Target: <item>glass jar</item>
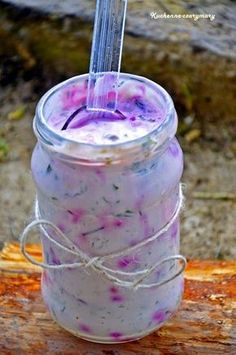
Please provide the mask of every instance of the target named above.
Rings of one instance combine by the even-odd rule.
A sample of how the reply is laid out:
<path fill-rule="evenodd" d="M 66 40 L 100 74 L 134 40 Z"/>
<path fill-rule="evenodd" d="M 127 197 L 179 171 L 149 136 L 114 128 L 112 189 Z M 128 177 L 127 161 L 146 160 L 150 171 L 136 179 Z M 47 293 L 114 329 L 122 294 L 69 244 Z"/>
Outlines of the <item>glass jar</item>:
<path fill-rule="evenodd" d="M 176 310 L 181 300 L 183 289 L 183 259 L 179 258 L 179 224 L 178 213 L 181 201 L 180 180 L 183 168 L 183 155 L 175 136 L 177 125 L 177 117 L 171 98 L 163 88 L 148 79 L 128 74 L 121 74 L 121 84 L 129 82 L 133 85 L 143 84 L 158 93 L 159 103 L 165 113 L 165 119 L 159 127 L 143 137 L 128 142 L 106 145 L 82 143 L 64 137 L 47 124 L 55 106 L 60 113 L 60 104 L 63 92 L 69 93 L 82 83 L 86 83 L 88 76 L 84 75 L 72 78 L 56 86 L 44 95 L 38 104 L 34 124 L 34 130 L 38 140 L 32 156 L 32 171 L 37 190 L 37 217 L 50 222 L 60 230 L 61 234 L 51 225 L 41 225 L 41 236 L 45 264 L 52 265 L 56 268 L 45 268 L 42 275 L 42 291 L 43 297 L 53 317 L 61 326 L 77 336 L 87 340 L 104 343 L 114 343 L 130 341 L 144 336 L 160 327 Z M 86 262 L 81 266 L 74 264 L 80 261 L 77 254 L 61 248 L 48 238 L 49 236 L 63 246 L 68 248 L 68 244 L 62 237 L 63 233 L 71 242 L 70 250 L 83 252 Z"/>

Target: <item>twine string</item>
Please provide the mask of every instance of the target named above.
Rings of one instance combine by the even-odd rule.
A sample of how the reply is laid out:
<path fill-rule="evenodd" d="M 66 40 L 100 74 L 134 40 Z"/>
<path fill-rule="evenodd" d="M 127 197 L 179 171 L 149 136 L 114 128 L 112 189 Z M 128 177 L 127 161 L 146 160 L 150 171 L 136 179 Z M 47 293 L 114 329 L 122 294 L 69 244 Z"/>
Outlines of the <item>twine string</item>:
<path fill-rule="evenodd" d="M 47 220 L 40 218 L 38 203 L 36 200 L 35 211 L 36 219 L 26 226 L 21 236 L 20 241 L 21 252 L 29 262 L 37 266 L 47 269 L 62 270 L 60 269 L 72 268 L 72 269 L 81 267 L 90 268 L 112 282 L 120 286 L 136 289 L 141 288 L 145 288 L 158 287 L 167 283 L 179 276 L 184 270 L 186 266 L 186 259 L 181 255 L 172 255 L 157 262 L 153 265 L 143 270 L 132 272 L 126 272 L 119 270 L 115 270 L 104 265 L 105 262 L 116 257 L 124 256 L 138 249 L 139 249 L 156 240 L 162 235 L 167 232 L 178 216 L 183 204 L 183 195 L 181 186 L 180 184 L 179 194 L 179 198 L 174 212 L 170 219 L 158 232 L 146 239 L 130 247 L 105 255 L 98 257 L 91 257 L 79 249 L 55 224 Z M 50 242 L 54 244 L 61 250 L 77 257 L 79 261 L 71 263 L 63 263 L 55 265 L 37 261 L 26 251 L 26 246 L 31 230 L 39 225 L 43 231 L 42 236 L 47 238 Z M 161 265 L 173 261 L 181 261 L 181 267 L 171 276 L 159 282 L 148 284 L 142 282 L 149 277 L 154 270 L 161 266 Z M 53 238 L 49 234 L 44 227 L 49 226 L 56 233 L 59 238 L 65 242 L 67 246 L 63 245 Z M 129 276 L 138 276 L 134 281 L 126 281 L 114 275 Z"/>

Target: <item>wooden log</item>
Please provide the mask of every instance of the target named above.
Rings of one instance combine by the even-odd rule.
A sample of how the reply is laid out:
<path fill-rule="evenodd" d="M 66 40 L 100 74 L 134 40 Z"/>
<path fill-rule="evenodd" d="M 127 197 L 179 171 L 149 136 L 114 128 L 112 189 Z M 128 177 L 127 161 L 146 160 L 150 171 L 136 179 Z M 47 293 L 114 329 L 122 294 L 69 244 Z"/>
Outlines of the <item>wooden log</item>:
<path fill-rule="evenodd" d="M 236 5 L 234 1 L 198 0 L 193 3 L 181 0 L 175 1 L 144 0 L 136 1 L 130 0 L 128 6 L 122 70 L 146 76 L 161 84 L 170 91 L 174 98 L 179 111 L 185 114 L 192 114 L 203 123 L 209 120 L 220 120 L 235 121 L 236 101 Z M 95 0 L 68 0 L 64 1 L 52 0 L 0 0 L 0 55 L 8 64 L 17 63 L 18 69 L 23 67 L 27 70 L 43 71 L 46 78 L 53 78 L 53 83 L 65 77 L 88 71 L 92 29 L 91 24 L 94 16 Z M 171 15 L 198 15 L 207 14 L 215 16 L 214 20 L 204 19 L 155 19 L 151 17 L 151 13 Z M 2 71 L 2 77 L 8 80 L 10 70 L 4 67 Z"/>
<path fill-rule="evenodd" d="M 208 261 L 189 261 L 185 276 L 186 285 L 183 302 L 176 316 L 169 321 L 158 331 L 138 341 L 119 345 L 103 345 L 86 342 L 69 334 L 58 326 L 50 317 L 43 303 L 40 292 L 40 269 L 27 263 L 21 255 L 17 244 L 6 244 L 0 255 L 0 273 L 1 277 L 0 290 L 0 354 L 60 354 L 67 355 L 71 354 L 92 355 L 130 355 L 135 354 L 142 355 L 195 354 L 199 355 L 204 354 L 210 355 L 236 354 L 236 262 Z M 41 255 L 40 245 L 31 245 L 28 251 L 40 261 Z"/>

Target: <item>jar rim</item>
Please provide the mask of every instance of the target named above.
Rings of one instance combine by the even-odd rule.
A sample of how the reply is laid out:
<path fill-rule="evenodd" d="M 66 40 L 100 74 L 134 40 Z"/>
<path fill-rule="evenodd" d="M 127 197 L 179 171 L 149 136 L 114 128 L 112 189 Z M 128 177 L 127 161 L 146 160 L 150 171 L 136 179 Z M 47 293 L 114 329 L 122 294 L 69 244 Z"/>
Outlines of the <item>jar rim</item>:
<path fill-rule="evenodd" d="M 61 82 L 47 91 L 38 102 L 36 109 L 33 126 L 35 134 L 39 141 L 52 150 L 64 153 L 59 147 L 65 146 L 65 142 L 70 149 L 64 152 L 68 155 L 72 152 L 72 148 L 79 147 L 83 156 L 76 155 L 77 158 L 89 158 L 83 155 L 87 150 L 91 153 L 92 151 L 98 153 L 99 151 L 103 153 L 99 160 L 103 160 L 108 158 L 106 152 L 112 150 L 116 159 L 118 158 L 117 154 L 128 150 L 135 151 L 140 150 L 140 146 L 145 146 L 151 140 L 155 146 L 155 150 L 159 149 L 174 137 L 177 129 L 177 117 L 172 99 L 166 90 L 158 84 L 148 78 L 128 73 L 120 73 L 120 79 L 133 79 L 139 81 L 152 88 L 160 94 L 165 106 L 165 118 L 161 124 L 146 134 L 142 136 L 123 142 L 118 142 L 99 144 L 96 143 L 80 142 L 75 139 L 66 137 L 56 131 L 47 124 L 44 113 L 44 108 L 49 99 L 64 86 L 75 83 L 79 80 L 88 79 L 88 74 L 78 75 Z"/>

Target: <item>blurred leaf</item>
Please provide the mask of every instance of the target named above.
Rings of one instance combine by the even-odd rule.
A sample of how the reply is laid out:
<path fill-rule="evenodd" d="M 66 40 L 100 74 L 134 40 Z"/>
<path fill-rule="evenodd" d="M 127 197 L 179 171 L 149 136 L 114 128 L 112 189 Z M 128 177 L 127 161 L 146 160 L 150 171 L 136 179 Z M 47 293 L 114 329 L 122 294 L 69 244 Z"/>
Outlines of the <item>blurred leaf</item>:
<path fill-rule="evenodd" d="M 183 136 L 190 130 L 190 126 L 188 126 L 185 122 L 181 120 L 180 122 L 179 120 L 178 129 L 178 135 Z"/>
<path fill-rule="evenodd" d="M 193 96 L 188 84 L 184 82 L 183 82 L 180 88 L 182 95 L 183 95 L 186 107 L 189 111 L 191 111 L 193 107 Z"/>
<path fill-rule="evenodd" d="M 19 106 L 16 110 L 9 113 L 8 115 L 8 119 L 12 121 L 16 121 L 22 119 L 24 117 L 26 110 L 25 106 Z"/>
<path fill-rule="evenodd" d="M 4 140 L 6 139 L 0 138 L 0 162 L 5 161 L 7 157 L 9 151 L 9 147 L 6 141 Z"/>
<path fill-rule="evenodd" d="M 231 145 L 231 149 L 234 154 L 236 154 L 236 142 L 233 142 Z"/>
<path fill-rule="evenodd" d="M 193 142 L 194 141 L 198 140 L 198 139 L 201 135 L 201 130 L 197 129 L 194 129 L 185 134 L 185 136 L 184 136 L 186 141 L 189 143 Z"/>

